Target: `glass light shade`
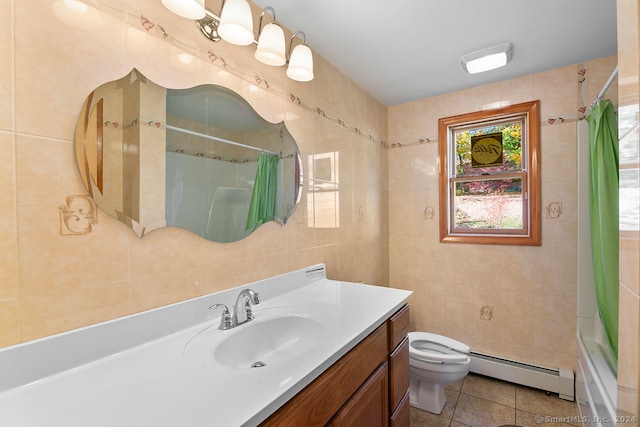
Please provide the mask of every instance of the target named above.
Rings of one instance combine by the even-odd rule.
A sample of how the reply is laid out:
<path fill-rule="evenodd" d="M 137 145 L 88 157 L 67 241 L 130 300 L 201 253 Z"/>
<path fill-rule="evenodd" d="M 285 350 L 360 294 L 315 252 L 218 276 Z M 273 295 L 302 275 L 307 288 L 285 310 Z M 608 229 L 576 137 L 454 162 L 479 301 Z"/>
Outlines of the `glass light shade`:
<path fill-rule="evenodd" d="M 286 61 L 285 52 L 285 40 L 284 33 L 281 27 L 274 23 L 269 23 L 263 28 L 258 41 L 258 45 L 255 54 L 255 58 L 259 61 L 267 65 L 278 66 L 284 65 Z"/>
<path fill-rule="evenodd" d="M 507 62 L 507 58 L 505 53 L 499 53 L 486 56 L 467 62 L 466 66 L 467 70 L 470 74 L 473 74 L 491 70 L 504 66 Z"/>
<path fill-rule="evenodd" d="M 249 45 L 254 42 L 253 25 L 253 20 L 250 7 L 246 0 L 227 0 L 222 10 L 218 29 L 218 33 L 222 39 L 232 44 L 239 45 Z"/>
<path fill-rule="evenodd" d="M 512 43 L 506 43 L 504 44 L 484 49 L 465 55 L 461 58 L 462 66 L 468 73 L 473 74 L 487 71 L 504 66 L 511 60 L 513 53 L 513 47 Z"/>
<path fill-rule="evenodd" d="M 309 47 L 303 44 L 298 44 L 292 51 L 289 61 L 289 65 L 286 72 L 286 75 L 293 80 L 304 82 L 310 81 L 314 78 L 313 69 L 313 60 L 312 53 Z"/>
<path fill-rule="evenodd" d="M 203 18 L 205 15 L 205 0 L 161 0 L 162 4 L 174 13 L 182 17 L 189 19 L 194 19 L 194 20 Z"/>

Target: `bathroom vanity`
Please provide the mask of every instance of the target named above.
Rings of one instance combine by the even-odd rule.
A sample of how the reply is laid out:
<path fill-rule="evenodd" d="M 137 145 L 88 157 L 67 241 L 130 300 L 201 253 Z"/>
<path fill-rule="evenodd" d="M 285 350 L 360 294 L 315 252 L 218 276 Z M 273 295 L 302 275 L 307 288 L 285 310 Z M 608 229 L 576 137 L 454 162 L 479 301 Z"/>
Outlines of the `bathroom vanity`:
<path fill-rule="evenodd" d="M 58 426 L 156 426 L 351 425 L 355 424 L 408 426 L 408 307 L 405 303 L 412 292 L 384 287 L 328 280 L 324 264 L 311 267 L 209 295 L 0 350 L 0 423 L 1 427 Z M 243 289 L 251 289 L 260 294 L 261 303 L 251 306 L 255 320 L 225 330 L 220 330 L 221 309 L 209 310 L 213 304 L 223 304 L 231 309 Z"/>
<path fill-rule="evenodd" d="M 263 426 L 307 426 L 328 424 L 332 426 L 409 426 L 410 416 L 409 409 L 409 349 L 408 344 L 409 306 L 405 305 L 389 319 L 332 366 L 317 379 L 284 405 L 265 422 Z"/>

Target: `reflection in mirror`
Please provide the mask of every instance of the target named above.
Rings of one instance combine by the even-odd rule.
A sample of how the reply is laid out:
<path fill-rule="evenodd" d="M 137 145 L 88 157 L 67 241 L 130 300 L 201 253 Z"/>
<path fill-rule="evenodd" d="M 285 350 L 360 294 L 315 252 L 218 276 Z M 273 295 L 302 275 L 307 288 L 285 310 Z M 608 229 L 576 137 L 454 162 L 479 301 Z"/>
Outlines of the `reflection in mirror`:
<path fill-rule="evenodd" d="M 76 131 L 76 156 L 83 181 L 96 203 L 103 211 L 125 223 L 140 237 L 155 229 L 166 226 L 182 227 L 215 242 L 232 242 L 244 238 L 266 221 L 277 221 L 284 225 L 291 214 L 298 199 L 301 186 L 300 155 L 295 141 L 283 123 L 270 123 L 259 116 L 247 102 L 234 92 L 220 86 L 204 85 L 188 89 L 166 89 L 151 82 L 134 69 L 124 78 L 101 86 L 90 94 L 83 107 Z"/>
<path fill-rule="evenodd" d="M 340 228 L 340 205 L 339 182 L 339 152 L 333 152 L 319 153 L 308 156 L 308 164 L 307 166 L 310 178 L 308 182 L 307 202 L 308 218 L 308 226 L 316 228 Z"/>

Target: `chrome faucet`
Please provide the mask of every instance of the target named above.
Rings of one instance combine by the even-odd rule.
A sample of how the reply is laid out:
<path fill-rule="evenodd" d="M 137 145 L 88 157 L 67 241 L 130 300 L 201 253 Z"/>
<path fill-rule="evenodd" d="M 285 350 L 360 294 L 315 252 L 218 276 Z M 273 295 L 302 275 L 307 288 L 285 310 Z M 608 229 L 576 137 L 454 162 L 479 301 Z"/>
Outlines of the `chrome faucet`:
<path fill-rule="evenodd" d="M 250 289 L 244 289 L 238 296 L 235 303 L 234 310 L 232 317 L 232 322 L 233 326 L 237 326 L 255 319 L 251 308 L 251 304 L 259 304 L 261 301 L 258 293 Z M 241 308 L 243 308 L 245 313 L 245 320 L 241 321 L 238 320 L 238 313 Z"/>
<path fill-rule="evenodd" d="M 233 313 L 231 313 L 225 304 L 214 304 L 209 307 L 210 310 L 214 310 L 218 308 L 223 308 L 219 329 L 224 330 L 230 329 L 250 321 L 254 319 L 251 307 L 252 304 L 259 304 L 261 301 L 258 293 L 250 289 L 243 289 L 237 297 L 234 307 Z M 244 310 L 245 314 L 245 318 L 242 322 L 238 320 L 238 311 L 243 308 Z"/>

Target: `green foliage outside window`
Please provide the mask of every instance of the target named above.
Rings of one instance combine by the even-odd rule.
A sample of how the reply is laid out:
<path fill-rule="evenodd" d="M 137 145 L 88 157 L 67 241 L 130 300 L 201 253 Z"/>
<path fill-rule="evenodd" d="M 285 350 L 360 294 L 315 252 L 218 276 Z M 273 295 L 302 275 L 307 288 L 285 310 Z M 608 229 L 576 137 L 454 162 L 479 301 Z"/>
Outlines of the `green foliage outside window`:
<path fill-rule="evenodd" d="M 482 175 L 488 173 L 493 174 L 501 172 L 516 172 L 522 170 L 521 124 L 520 122 L 500 125 L 456 132 L 455 134 L 456 142 L 456 177 Z M 483 135 L 502 132 L 502 136 L 504 163 L 502 166 L 494 166 L 483 168 L 472 168 L 471 155 L 471 137 L 477 135 Z"/>
<path fill-rule="evenodd" d="M 511 123 L 461 131 L 455 133 L 456 143 L 456 177 L 491 176 L 495 179 L 496 175 L 517 173 L 522 170 L 521 122 Z M 498 133 L 502 133 L 503 156 L 504 160 L 502 166 L 472 167 L 471 153 L 471 137 L 478 135 L 484 135 Z M 478 180 L 462 182 L 456 185 L 456 195 L 481 194 L 520 193 L 522 189 L 520 180 L 506 179 L 500 180 L 479 178 Z"/>

